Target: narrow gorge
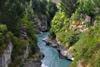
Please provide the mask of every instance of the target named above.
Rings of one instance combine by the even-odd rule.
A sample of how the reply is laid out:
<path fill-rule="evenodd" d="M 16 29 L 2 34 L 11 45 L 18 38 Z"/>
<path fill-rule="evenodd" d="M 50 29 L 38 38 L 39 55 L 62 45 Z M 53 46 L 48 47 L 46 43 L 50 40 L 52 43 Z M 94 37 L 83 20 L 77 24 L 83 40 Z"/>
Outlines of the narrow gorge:
<path fill-rule="evenodd" d="M 0 67 L 100 67 L 100 4 L 100 0 L 0 0 Z"/>

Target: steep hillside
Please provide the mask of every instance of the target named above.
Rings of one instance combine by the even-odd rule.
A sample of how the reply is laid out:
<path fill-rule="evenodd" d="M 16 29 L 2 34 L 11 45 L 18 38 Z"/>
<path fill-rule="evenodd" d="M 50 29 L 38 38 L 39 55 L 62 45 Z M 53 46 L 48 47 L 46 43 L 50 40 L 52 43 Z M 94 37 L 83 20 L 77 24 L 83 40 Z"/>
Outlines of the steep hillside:
<path fill-rule="evenodd" d="M 79 0 L 62 0 L 62 1 L 59 5 L 58 3 L 58 8 L 59 10 L 54 17 L 52 21 L 51 30 L 52 33 L 53 31 L 56 35 L 56 38 L 59 44 L 65 46 L 68 50 L 69 48 L 68 52 L 69 51 L 73 54 L 74 60 L 75 61 L 72 61 L 71 67 L 100 67 L 100 56 L 99 58 L 100 52 L 99 54 L 100 50 L 100 33 L 99 35 L 100 31 L 100 5 L 98 4 L 99 0 L 83 0 L 85 1 Z"/>

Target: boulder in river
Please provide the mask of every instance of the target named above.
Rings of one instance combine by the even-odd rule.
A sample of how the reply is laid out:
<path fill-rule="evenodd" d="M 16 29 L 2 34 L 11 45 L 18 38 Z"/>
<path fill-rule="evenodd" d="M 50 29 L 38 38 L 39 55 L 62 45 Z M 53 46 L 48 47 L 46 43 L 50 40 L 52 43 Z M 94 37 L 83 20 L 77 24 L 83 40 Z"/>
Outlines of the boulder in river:
<path fill-rule="evenodd" d="M 56 40 L 54 38 L 53 40 L 48 37 L 46 37 L 42 40 L 45 41 L 48 46 L 48 44 L 53 47 L 57 47 L 58 45 Z"/>

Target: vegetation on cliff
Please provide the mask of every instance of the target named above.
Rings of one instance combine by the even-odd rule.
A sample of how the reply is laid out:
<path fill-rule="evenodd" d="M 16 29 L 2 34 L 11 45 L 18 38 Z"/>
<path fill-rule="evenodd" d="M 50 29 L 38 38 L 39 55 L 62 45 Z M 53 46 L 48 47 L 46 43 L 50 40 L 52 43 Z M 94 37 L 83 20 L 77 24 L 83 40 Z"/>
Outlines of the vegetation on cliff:
<path fill-rule="evenodd" d="M 36 30 L 35 25 L 38 25 L 39 23 L 43 25 L 43 22 L 36 23 L 34 23 L 39 20 L 37 19 L 36 21 L 33 19 L 38 18 L 35 16 L 38 16 L 40 20 L 40 21 L 45 20 L 47 21 L 46 24 L 47 22 L 49 27 L 50 26 L 50 22 L 53 17 L 54 16 L 56 11 L 57 11 L 56 4 L 49 0 L 48 1 L 46 0 L 1 0 L 0 3 L 0 55 L 1 57 L 4 52 L 4 51 L 9 44 L 10 41 L 13 45 L 13 48 L 11 56 L 12 60 L 11 58 L 12 63 L 8 66 L 12 67 L 16 67 L 22 65 L 22 64 L 26 58 L 23 58 L 24 53 L 25 55 L 25 49 L 26 51 L 28 47 L 29 52 L 28 50 L 29 53 L 27 58 L 35 58 L 36 60 L 35 54 L 37 55 L 39 51 L 37 50 L 39 50 L 37 46 Z M 45 19 L 44 19 L 44 15 L 47 18 Z M 39 32 L 41 32 L 40 30 Z"/>
<path fill-rule="evenodd" d="M 28 6 L 27 5 L 31 6 L 30 5 L 31 0 L 30 1 L 24 0 L 25 1 L 16 0 L 12 1 L 14 0 L 1 0 L 0 3 L 0 54 L 1 56 L 4 52 L 4 51 L 9 44 L 10 41 L 13 45 L 12 56 L 10 60 L 12 60 L 12 64 L 11 62 L 10 67 L 14 67 L 18 66 L 24 62 L 21 61 L 25 58 L 21 58 L 20 56 L 23 56 L 26 48 L 29 47 L 30 49 L 29 48 L 29 53 L 31 54 L 30 56 L 34 54 L 37 51 L 35 51 L 37 47 L 36 42 L 36 38 L 34 30 L 34 25 L 33 25 L 31 20 L 30 19 L 30 12 L 26 9 L 30 9 L 26 7 Z M 31 9 L 33 10 L 32 7 Z"/>
<path fill-rule="evenodd" d="M 41 25 L 43 25 L 47 24 L 47 28 L 49 26 L 50 29 L 51 26 L 50 32 L 52 33 L 53 37 L 56 37 L 57 41 L 62 45 L 69 49 L 70 52 L 72 52 L 74 59 L 74 60 L 71 65 L 71 67 L 80 67 L 80 65 L 86 67 L 100 67 L 100 4 L 100 0 L 61 0 L 61 2 L 59 3 L 57 2 L 56 4 L 54 3 L 50 0 L 0 0 L 0 55 L 1 57 L 3 53 L 6 48 L 9 44 L 10 41 L 13 45 L 13 50 L 11 56 L 12 63 L 8 66 L 11 67 L 17 67 L 21 65 L 24 61 L 23 54 L 24 56 L 25 51 L 27 48 L 28 47 L 29 51 L 28 58 L 34 58 L 34 57 L 37 52 L 37 41 L 36 34 L 38 29 L 42 29 L 43 28 L 43 30 L 39 30 L 39 32 L 48 30 L 48 29 L 44 29 L 46 27 Z"/>
<path fill-rule="evenodd" d="M 56 38 L 58 42 L 68 48 L 69 48 L 69 50 L 73 53 L 73 57 L 75 58 L 71 65 L 71 67 L 80 67 L 79 64 L 80 64 L 85 67 L 99 67 L 100 65 L 100 60 L 99 62 L 100 58 L 99 55 L 100 55 L 99 51 L 100 47 L 100 26 L 99 28 L 100 20 L 100 5 L 98 4 L 99 0 L 71 0 L 65 1 L 67 0 L 62 0 L 62 2 L 58 4 L 58 8 L 59 10 L 54 17 L 52 21 L 51 29 L 52 30 L 50 31 L 55 33 L 57 38 Z"/>

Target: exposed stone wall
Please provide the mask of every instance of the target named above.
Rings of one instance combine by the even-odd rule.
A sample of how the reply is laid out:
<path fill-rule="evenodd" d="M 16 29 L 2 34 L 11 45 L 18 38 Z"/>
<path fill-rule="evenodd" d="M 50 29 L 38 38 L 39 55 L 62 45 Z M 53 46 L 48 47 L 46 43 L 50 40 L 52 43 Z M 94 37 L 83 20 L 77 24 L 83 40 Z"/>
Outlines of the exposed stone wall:
<path fill-rule="evenodd" d="M 8 65 L 11 61 L 11 55 L 13 47 L 12 43 L 10 41 L 7 47 L 4 51 L 4 52 L 0 58 L 0 67 L 8 67 Z"/>
<path fill-rule="evenodd" d="M 23 52 L 24 54 L 22 56 L 22 62 L 26 61 L 25 60 L 25 58 L 26 60 L 29 55 L 29 51 L 30 51 L 29 45 L 27 45 L 25 50 Z"/>
<path fill-rule="evenodd" d="M 35 16 L 34 21 L 35 27 L 38 31 L 36 32 L 46 31 L 48 29 L 47 18 L 45 15 L 41 15 L 39 16 Z"/>

